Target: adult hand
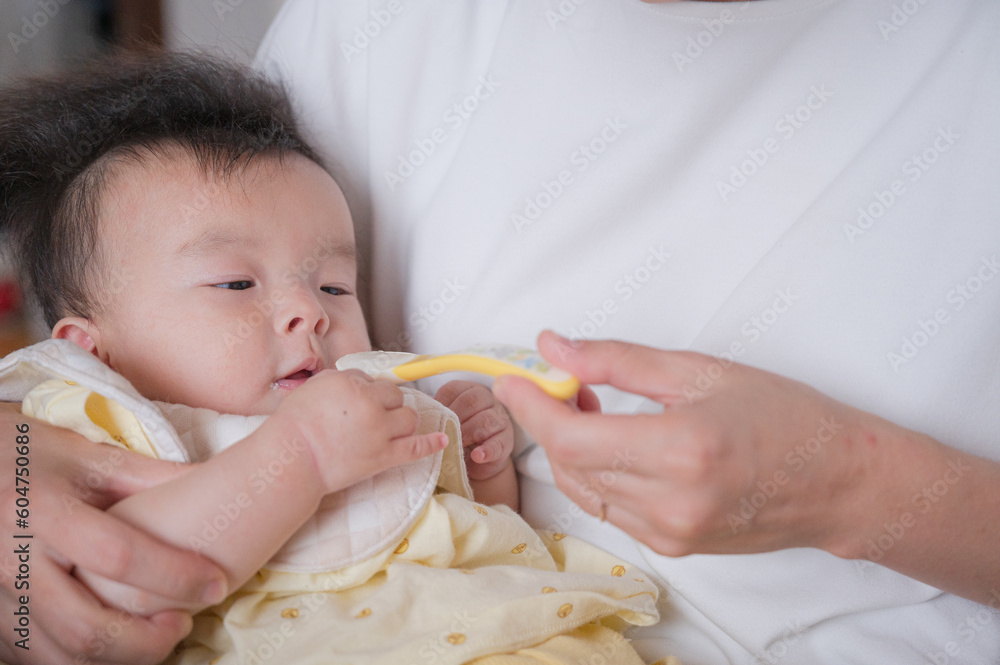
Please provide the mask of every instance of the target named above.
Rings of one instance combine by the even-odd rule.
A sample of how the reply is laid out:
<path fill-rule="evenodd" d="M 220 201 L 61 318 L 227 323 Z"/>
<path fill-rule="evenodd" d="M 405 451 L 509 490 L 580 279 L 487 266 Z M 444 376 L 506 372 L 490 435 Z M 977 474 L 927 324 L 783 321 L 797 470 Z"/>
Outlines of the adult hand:
<path fill-rule="evenodd" d="M 692 553 L 757 552 L 812 545 L 845 556 L 857 554 L 858 515 L 880 516 L 887 511 L 876 490 L 892 473 L 887 443 L 901 428 L 838 402 L 802 384 L 770 373 L 693 352 L 669 352 L 616 341 L 569 342 L 548 331 L 539 337 L 539 350 L 549 362 L 578 376 L 584 383 L 605 384 L 653 399 L 666 407 L 661 414 L 614 415 L 576 411 L 569 405 L 547 397 L 529 381 L 503 376 L 493 387 L 499 399 L 546 450 L 559 488 L 583 508 L 606 518 L 660 553 L 676 556 Z M 940 444 L 913 434 L 911 454 L 915 461 L 928 449 Z"/>
<path fill-rule="evenodd" d="M 140 589 L 186 603 L 220 601 L 226 594 L 224 573 L 208 560 L 192 552 L 170 547 L 104 512 L 106 508 L 130 494 L 186 473 L 185 467 L 87 441 L 81 436 L 20 415 L 13 405 L 0 406 L 0 464 L 0 482 L 5 516 L 0 521 L 0 536 L 7 554 L 0 556 L 0 613 L 5 627 L 0 638 L 0 660 L 13 665 L 79 663 L 157 663 L 191 630 L 191 618 L 187 613 L 170 611 L 143 618 L 105 607 L 70 574 L 75 565 Z M 15 485 L 17 425 L 28 424 L 28 485 Z M 28 651 L 14 645 L 23 637 L 11 629 L 23 596 L 29 599 Z M 30 504 L 27 530 L 15 528 L 17 487 L 26 487 Z M 30 549 L 26 572 L 13 548 L 24 543 Z M 12 537 L 32 533 L 31 540 Z M 18 581 L 30 585 L 17 589 Z"/>

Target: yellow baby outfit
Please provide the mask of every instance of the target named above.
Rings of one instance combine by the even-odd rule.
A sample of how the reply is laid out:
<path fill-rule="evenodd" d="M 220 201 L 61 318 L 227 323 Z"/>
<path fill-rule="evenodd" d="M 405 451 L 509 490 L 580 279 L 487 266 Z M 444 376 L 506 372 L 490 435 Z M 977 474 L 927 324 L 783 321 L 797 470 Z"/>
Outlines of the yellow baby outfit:
<path fill-rule="evenodd" d="M 318 512 L 263 569 L 225 601 L 196 615 L 194 629 L 166 663 L 260 664 L 273 663 L 311 665 L 584 663 L 600 652 L 604 662 L 641 665 L 642 661 L 618 631 L 627 624 L 648 625 L 657 621 L 657 589 L 640 570 L 584 542 L 559 533 L 536 531 L 506 506 L 483 506 L 472 501 L 464 467 L 458 422 L 453 413 L 419 392 L 406 390 L 406 403 L 420 414 L 421 431 L 444 431 L 450 438 L 445 452 L 385 473 L 325 499 Z M 0 362 L 0 398 L 24 391 L 24 414 L 81 432 L 89 438 L 161 458 L 197 461 L 243 438 L 264 419 L 223 415 L 183 406 L 156 404 L 174 431 L 168 433 L 128 383 L 97 362 L 96 366 L 66 344 L 54 348 L 47 348 Z"/>

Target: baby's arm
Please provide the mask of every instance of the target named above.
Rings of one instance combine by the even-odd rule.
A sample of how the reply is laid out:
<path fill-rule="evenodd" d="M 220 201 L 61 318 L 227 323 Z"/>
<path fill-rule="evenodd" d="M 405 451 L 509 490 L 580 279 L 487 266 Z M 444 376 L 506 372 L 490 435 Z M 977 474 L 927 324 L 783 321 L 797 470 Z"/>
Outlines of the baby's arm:
<path fill-rule="evenodd" d="M 505 408 L 495 398 L 491 391 L 483 385 L 467 381 L 451 381 L 443 386 L 436 395 L 437 400 L 456 413 L 461 423 L 461 431 L 468 473 L 475 500 L 486 505 L 505 504 L 515 511 L 519 510 L 518 482 L 511 454 L 513 450 L 513 427 Z"/>
<path fill-rule="evenodd" d="M 418 420 L 414 411 L 403 407 L 403 392 L 388 382 L 374 381 L 360 372 L 320 372 L 287 397 L 277 411 L 253 434 L 178 478 L 130 496 L 108 511 L 173 545 L 198 550 L 226 571 L 229 591 L 236 589 L 254 574 L 315 511 L 323 495 L 338 491 L 392 466 L 409 462 L 442 449 L 448 439 L 441 433 L 413 436 Z M 77 576 L 107 603 L 143 615 L 178 606 L 173 602 L 146 594 L 80 569 Z M 205 605 L 179 608 L 195 612 Z"/>

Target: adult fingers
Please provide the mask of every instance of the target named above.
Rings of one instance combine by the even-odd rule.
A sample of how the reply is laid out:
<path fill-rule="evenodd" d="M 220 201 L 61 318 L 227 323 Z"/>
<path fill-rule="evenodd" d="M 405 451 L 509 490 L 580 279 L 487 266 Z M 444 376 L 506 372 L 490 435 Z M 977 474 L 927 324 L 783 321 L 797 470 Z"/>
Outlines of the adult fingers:
<path fill-rule="evenodd" d="M 191 551 L 172 547 L 103 511 L 78 501 L 62 505 L 51 505 L 46 509 L 47 519 L 37 523 L 36 533 L 61 560 L 92 571 L 105 578 L 187 604 L 219 602 L 226 594 L 226 578 L 223 571 L 207 559 Z"/>
<path fill-rule="evenodd" d="M 586 412 L 601 412 L 601 407 L 600 402 L 595 392 L 588 385 L 582 385 L 577 395 L 577 399 L 576 403 L 578 410 Z"/>
<path fill-rule="evenodd" d="M 104 500 L 94 504 L 102 508 L 121 500 L 137 492 L 176 478 L 191 470 L 192 466 L 180 463 L 160 460 L 122 449 L 104 445 L 85 444 L 78 446 L 79 460 L 82 468 L 83 484 Z"/>
<path fill-rule="evenodd" d="M 42 575 L 32 576 L 38 596 L 46 598 L 59 598 L 59 603 L 41 603 L 33 609 L 36 620 L 36 629 L 40 628 L 53 650 L 71 656 L 48 662 L 80 662 L 81 657 L 89 662 L 151 664 L 161 661 L 175 644 L 191 630 L 191 618 L 182 612 L 161 613 L 152 618 L 142 618 L 121 610 L 105 608 L 78 582 L 48 559 L 40 557 L 35 566 Z"/>
<path fill-rule="evenodd" d="M 537 438 L 539 434 L 554 432 L 574 415 L 580 415 L 566 402 L 552 398 L 531 381 L 514 375 L 506 375 L 497 378 L 493 385 L 493 392 L 496 397 L 510 412 L 517 421 Z"/>
<path fill-rule="evenodd" d="M 682 510 L 675 510 L 677 506 L 683 506 L 688 499 L 681 493 L 676 493 L 665 487 L 666 483 L 659 479 L 623 474 L 619 477 L 593 473 L 581 474 L 553 468 L 556 485 L 573 501 L 592 516 L 599 517 L 603 509 L 605 521 L 612 523 L 660 553 L 676 557 L 696 551 L 691 542 L 681 537 L 691 520 Z"/>
<path fill-rule="evenodd" d="M 508 408 L 512 415 L 548 453 L 552 463 L 584 469 L 609 468 L 621 454 L 623 449 L 640 445 L 647 446 L 668 437 L 669 419 L 663 414 L 614 415 L 577 412 L 565 402 L 551 398 L 533 383 L 520 377 L 506 376 L 497 379 L 493 387 L 498 399 Z"/>
<path fill-rule="evenodd" d="M 613 340 L 589 341 L 570 341 L 550 331 L 543 331 L 538 338 L 539 351 L 550 363 L 575 375 L 585 384 L 610 385 L 625 391 L 645 396 L 667 404 L 683 401 L 685 387 L 693 385 L 698 371 L 709 361 L 707 356 L 691 352 L 674 352 Z"/>
<path fill-rule="evenodd" d="M 671 536 L 658 524 L 650 520 L 647 514 L 643 512 L 634 512 L 630 505 L 609 501 L 605 508 L 605 521 L 613 524 L 656 552 L 663 555 L 676 557 L 694 553 L 694 549 L 687 543 Z"/>
<path fill-rule="evenodd" d="M 676 511 L 660 514 L 650 509 L 641 510 L 635 502 L 621 502 L 609 496 L 605 513 L 606 521 L 614 524 L 659 554 L 674 557 L 685 556 L 696 553 L 709 554 L 754 553 L 774 550 L 773 545 L 769 545 L 770 534 L 755 534 L 752 530 L 736 539 L 730 527 L 702 523 L 697 516 L 684 511 Z"/>
<path fill-rule="evenodd" d="M 766 534 L 758 536 L 751 532 L 743 533 L 736 540 L 730 516 L 741 507 L 729 495 L 712 487 L 711 483 L 693 481 L 682 470 L 678 473 L 654 476 L 631 472 L 645 468 L 638 455 L 631 466 L 626 458 L 609 469 L 570 474 L 560 469 L 555 475 L 557 485 L 572 499 L 591 514 L 599 515 L 602 503 L 606 504 L 605 517 L 661 553 L 676 556 L 694 553 L 765 551 Z"/>

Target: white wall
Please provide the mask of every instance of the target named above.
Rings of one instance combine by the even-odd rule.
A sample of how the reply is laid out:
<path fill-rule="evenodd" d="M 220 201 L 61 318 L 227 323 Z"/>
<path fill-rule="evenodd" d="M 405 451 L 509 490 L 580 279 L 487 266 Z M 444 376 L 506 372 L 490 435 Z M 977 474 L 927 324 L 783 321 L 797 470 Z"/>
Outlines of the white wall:
<path fill-rule="evenodd" d="M 163 0 L 165 42 L 170 49 L 196 49 L 222 53 L 244 62 L 250 62 L 269 25 L 285 0 L 169 0 Z"/>
<path fill-rule="evenodd" d="M 95 4 L 86 0 L 0 0 L 0 84 L 15 76 L 48 70 L 67 59 L 95 51 L 98 45 L 93 30 Z"/>

